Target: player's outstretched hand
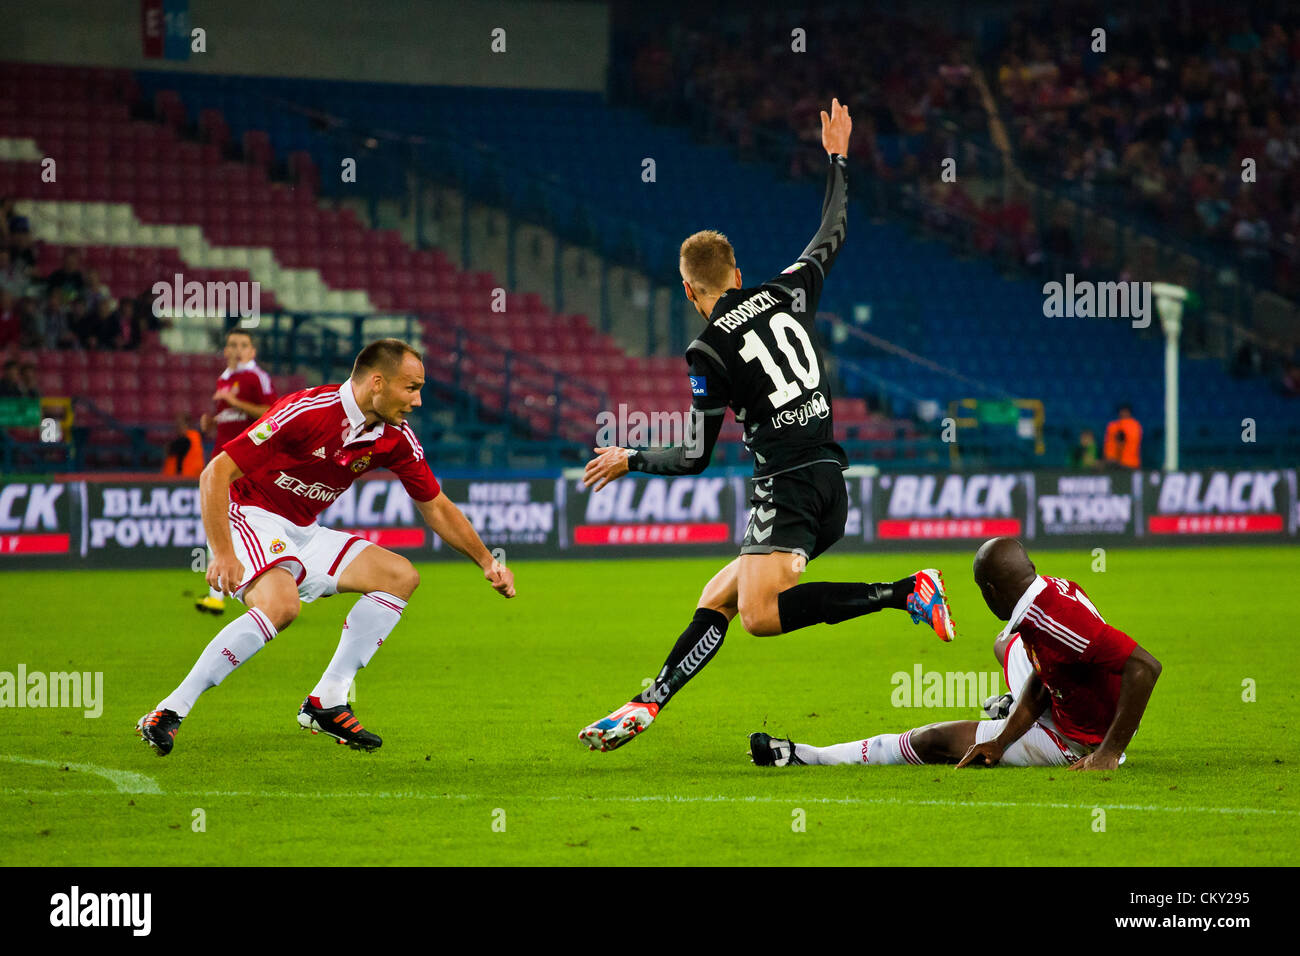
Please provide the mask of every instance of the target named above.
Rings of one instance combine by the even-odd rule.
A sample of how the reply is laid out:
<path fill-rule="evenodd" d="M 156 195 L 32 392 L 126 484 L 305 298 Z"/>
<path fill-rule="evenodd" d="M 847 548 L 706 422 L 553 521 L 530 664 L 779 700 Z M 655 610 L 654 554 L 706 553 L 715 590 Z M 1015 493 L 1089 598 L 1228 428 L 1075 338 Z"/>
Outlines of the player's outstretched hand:
<path fill-rule="evenodd" d="M 852 124 L 847 105 L 841 105 L 836 97 L 832 102 L 830 114 L 825 111 L 820 112 L 822 127 L 822 143 L 828 154 L 836 154 L 847 156 Z"/>
<path fill-rule="evenodd" d="M 955 766 L 959 769 L 972 764 L 978 766 L 994 766 L 999 762 L 1003 754 L 1003 749 L 994 741 L 989 741 L 973 745 Z"/>
<path fill-rule="evenodd" d="M 592 448 L 599 453 L 598 457 L 591 460 L 585 466 L 583 480 L 584 486 L 589 487 L 595 484 L 594 491 L 599 491 L 610 482 L 628 474 L 628 449 L 616 447 Z"/>
<path fill-rule="evenodd" d="M 206 578 L 209 585 L 226 595 L 233 595 L 235 590 L 244 577 L 244 567 L 235 556 L 231 555 L 224 557 L 214 556 L 207 569 Z"/>
<path fill-rule="evenodd" d="M 1119 767 L 1118 757 L 1098 750 L 1089 754 L 1072 764 L 1069 768 L 1072 771 L 1101 770 L 1115 770 Z"/>
<path fill-rule="evenodd" d="M 507 598 L 512 598 L 516 595 L 513 572 L 505 566 L 494 560 L 491 566 L 484 571 L 485 578 L 497 592 Z"/>

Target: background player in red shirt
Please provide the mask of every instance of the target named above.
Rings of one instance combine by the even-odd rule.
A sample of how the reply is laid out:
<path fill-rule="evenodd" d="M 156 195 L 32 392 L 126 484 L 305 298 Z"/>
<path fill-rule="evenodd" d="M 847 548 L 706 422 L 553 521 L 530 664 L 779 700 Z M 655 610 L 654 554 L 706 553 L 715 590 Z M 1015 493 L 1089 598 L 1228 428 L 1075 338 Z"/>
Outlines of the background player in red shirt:
<path fill-rule="evenodd" d="M 296 392 L 277 403 L 262 420 L 226 445 L 199 478 L 202 514 L 213 557 L 206 576 L 211 585 L 242 600 L 249 610 L 222 629 L 206 648 L 182 683 L 137 724 L 142 738 L 162 757 L 171 751 L 177 729 L 201 694 L 218 683 L 297 619 L 302 603 L 345 591 L 363 595 L 349 612 L 338 647 L 323 676 L 299 708 L 298 725 L 358 749 L 375 750 L 383 741 L 362 726 L 346 702 L 349 685 L 391 633 L 420 580 L 408 559 L 353 535 L 319 526 L 315 518 L 367 470 L 384 467 L 396 473 L 429 527 L 449 545 L 479 564 L 488 583 L 507 599 L 515 594 L 513 574 L 493 558 L 463 513 L 442 491 L 406 418 L 419 404 L 425 374 L 419 354 L 403 342 L 386 338 L 362 349 L 349 381 Z"/>
<path fill-rule="evenodd" d="M 220 453 L 226 444 L 243 432 L 248 426 L 265 414 L 277 398 L 271 377 L 256 364 L 256 346 L 251 334 L 246 330 L 235 328 L 227 333 L 223 353 L 227 366 L 219 377 L 213 397 L 214 412 L 202 414 L 199 427 L 206 435 L 215 432 L 213 457 Z M 220 616 L 224 611 L 224 600 L 220 591 L 212 587 L 207 596 L 195 603 L 195 609 Z"/>
<path fill-rule="evenodd" d="M 1105 623 L 1082 589 L 1074 582 L 1039 575 L 1019 540 L 1004 537 L 988 540 L 975 555 L 974 576 L 992 613 L 1009 623 L 994 647 L 1006 670 L 1009 687 L 1020 688 L 1006 719 L 947 722 L 822 748 L 751 733 L 751 756 L 758 765 L 943 763 L 1026 766 L 1068 766 L 1075 770 L 1116 768 L 1141 719 L 1161 669 L 1160 663 L 1127 635 Z"/>

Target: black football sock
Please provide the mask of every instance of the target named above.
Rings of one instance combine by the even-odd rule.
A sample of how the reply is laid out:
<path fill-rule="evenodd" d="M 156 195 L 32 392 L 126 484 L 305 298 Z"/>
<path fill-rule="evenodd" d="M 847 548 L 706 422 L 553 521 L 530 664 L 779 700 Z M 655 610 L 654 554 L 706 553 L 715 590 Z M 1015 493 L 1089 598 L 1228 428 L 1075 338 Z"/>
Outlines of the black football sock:
<path fill-rule="evenodd" d="M 819 623 L 835 624 L 866 614 L 888 608 L 906 610 L 908 597 L 914 586 L 914 578 L 910 577 L 893 583 L 859 583 L 811 582 L 797 585 L 778 594 L 778 610 L 783 633 Z"/>
<path fill-rule="evenodd" d="M 688 626 L 676 642 L 654 684 L 637 695 L 634 700 L 643 703 L 656 703 L 662 708 L 717 652 L 723 641 L 729 622 L 726 616 L 715 610 L 699 607 Z"/>

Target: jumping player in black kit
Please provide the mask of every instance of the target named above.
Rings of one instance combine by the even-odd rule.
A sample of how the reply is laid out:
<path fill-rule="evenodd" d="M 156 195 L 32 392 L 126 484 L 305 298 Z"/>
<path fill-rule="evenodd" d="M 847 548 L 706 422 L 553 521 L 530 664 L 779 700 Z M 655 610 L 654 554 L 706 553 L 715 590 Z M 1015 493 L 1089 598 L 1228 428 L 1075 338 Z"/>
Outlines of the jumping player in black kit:
<path fill-rule="evenodd" d="M 823 145 L 829 156 L 828 182 L 819 230 L 801 256 L 781 274 L 758 287 L 744 288 L 729 241 L 714 230 L 696 233 L 682 244 L 680 266 L 685 293 L 708 324 L 686 350 L 693 398 L 690 433 L 685 445 L 653 450 L 605 448 L 585 466 L 584 483 L 596 491 L 631 471 L 662 475 L 698 474 L 708 466 L 728 406 L 744 427 L 744 442 L 755 457 L 751 514 L 739 557 L 715 575 L 705 588 L 693 618 L 672 649 L 652 687 L 581 731 L 578 738 L 592 750 L 614 750 L 647 728 L 674 694 L 716 655 L 730 622 L 738 614 L 750 635 L 782 634 L 816 623 L 837 623 L 889 607 L 907 611 L 916 623 L 926 622 L 945 642 L 953 639 L 954 630 L 940 572 L 929 568 L 892 583 L 798 583 L 803 567 L 842 537 L 847 513 L 844 451 L 833 439 L 831 400 L 814 319 L 824 280 L 845 238 L 847 205 L 846 160 L 851 123 L 847 108 L 834 99 L 830 115 L 821 112 Z"/>

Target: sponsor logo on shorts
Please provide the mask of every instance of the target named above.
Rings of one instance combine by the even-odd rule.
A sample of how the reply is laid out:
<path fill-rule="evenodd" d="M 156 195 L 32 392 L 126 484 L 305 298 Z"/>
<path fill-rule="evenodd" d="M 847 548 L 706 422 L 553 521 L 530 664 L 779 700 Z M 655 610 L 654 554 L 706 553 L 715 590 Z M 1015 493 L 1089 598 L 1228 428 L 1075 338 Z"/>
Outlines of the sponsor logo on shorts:
<path fill-rule="evenodd" d="M 277 538 L 272 541 L 269 549 L 271 553 L 277 555 L 283 553 L 287 547 L 283 540 Z"/>

